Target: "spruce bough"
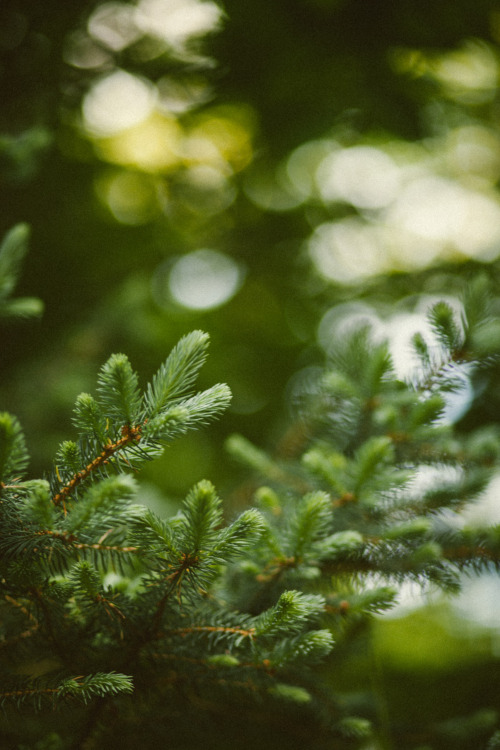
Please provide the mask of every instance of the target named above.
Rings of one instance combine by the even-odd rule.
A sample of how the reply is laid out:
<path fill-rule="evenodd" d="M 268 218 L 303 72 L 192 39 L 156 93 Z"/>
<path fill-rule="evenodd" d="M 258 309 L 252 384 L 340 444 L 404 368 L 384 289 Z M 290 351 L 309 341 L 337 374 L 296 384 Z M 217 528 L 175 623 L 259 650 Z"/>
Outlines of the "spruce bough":
<path fill-rule="evenodd" d="M 229 607 L 217 590 L 227 564 L 254 545 L 266 527 L 261 513 L 253 508 L 245 511 L 229 525 L 223 524 L 221 502 L 209 481 L 201 481 L 190 491 L 178 515 L 167 521 L 137 503 L 138 486 L 133 474 L 142 463 L 157 456 L 169 440 L 220 415 L 231 399 L 227 385 L 218 385 L 193 395 L 192 387 L 206 356 L 208 335 L 197 330 L 181 339 L 143 394 L 139 389 L 137 376 L 125 355 L 113 355 L 100 370 L 96 397 L 85 393 L 77 398 L 74 415 L 79 441 L 64 441 L 58 449 L 50 479 L 32 480 L 23 478 L 28 458 L 23 434 L 16 418 L 7 413 L 0 414 L 1 614 L 3 633 L 0 655 L 5 668 L 0 700 L 9 718 L 11 709 L 54 709 L 78 714 L 58 737 L 69 746 L 100 743 L 111 712 L 122 705 L 120 736 L 129 723 L 138 724 L 133 712 L 154 686 L 158 701 L 187 688 L 191 691 L 261 693 L 294 690 L 293 686 L 281 685 L 274 675 L 281 666 L 305 654 L 327 655 L 332 645 L 331 633 L 316 626 L 325 604 L 323 597 L 288 590 L 259 615 L 242 614 Z M 175 698 L 171 709 L 173 716 L 180 710 Z M 134 696 L 129 704 L 122 702 L 127 693 Z"/>
<path fill-rule="evenodd" d="M 447 394 L 459 388 L 465 376 L 484 385 L 495 373 L 500 353 L 486 283 L 481 277 L 464 290 L 462 320 L 448 303 L 438 302 L 428 311 L 435 341 L 416 335 L 412 343 L 421 363 L 410 383 L 394 375 L 387 344 L 376 340 L 365 325 L 336 343 L 322 375 L 304 397 L 288 456 L 271 456 L 236 434 L 228 440 L 228 452 L 246 464 L 254 477 L 254 506 L 227 524 L 215 489 L 206 479 L 193 486 L 177 514 L 166 520 L 140 504 L 141 489 L 135 475 L 142 464 L 157 457 L 171 440 L 218 417 L 229 405 L 231 391 L 223 384 L 195 393 L 195 381 L 207 355 L 208 335 L 196 330 L 180 340 L 144 391 L 125 354 L 112 355 L 100 370 L 95 393 L 77 396 L 73 421 L 77 436 L 59 446 L 50 475 L 42 480 L 26 477 L 28 457 L 21 425 L 10 413 L 0 413 L 0 690 L 2 746 L 23 749 L 194 747 L 325 748 L 450 747 L 498 746 L 498 716 L 493 710 L 415 729 L 390 722 L 390 705 L 381 716 L 373 689 L 355 697 L 338 682 L 332 666 L 337 648 L 348 652 L 362 623 L 395 604 L 399 585 L 408 581 L 458 591 L 463 573 L 498 569 L 500 562 L 500 526 L 467 524 L 460 512 L 478 500 L 497 470 L 500 434 L 495 422 L 462 433 L 445 417 Z M 26 231 L 11 232 L 0 251 L 0 272 L 11 273 L 24 249 Z M 423 469 L 434 470 L 433 481 L 422 486 L 413 480 Z M 7 307 L 13 283 L 5 284 Z"/>
<path fill-rule="evenodd" d="M 13 664 L 6 674 L 0 700 L 5 704 L 57 707 L 78 701 L 84 704 L 133 691 L 137 671 L 165 669 L 166 688 L 177 685 L 176 669 L 194 673 L 191 679 L 222 684 L 226 690 L 233 684 L 250 691 L 271 676 L 275 661 L 283 663 L 283 642 L 300 634 L 306 648 L 327 653 L 331 645 L 331 633 L 311 627 L 323 609 L 323 599 L 290 590 L 259 617 L 243 616 L 228 609 L 212 591 L 225 565 L 256 543 L 266 524 L 257 509 L 247 510 L 229 525 L 223 525 L 221 503 L 209 481 L 200 481 L 189 493 L 178 515 L 167 521 L 136 503 L 138 485 L 132 474 L 143 462 L 156 457 L 169 440 L 216 417 L 231 401 L 228 386 L 218 385 L 193 395 L 190 390 L 207 354 L 208 336 L 197 330 L 181 339 L 144 392 L 140 393 L 137 376 L 125 355 L 113 355 L 100 370 L 96 397 L 84 393 L 77 398 L 74 420 L 80 439 L 59 446 L 50 480 L 24 480 L 27 456 L 24 438 L 17 420 L 6 412 L 0 415 L 1 455 L 1 537 L 3 654 Z M 19 675 L 19 663 L 41 672 L 36 679 Z"/>

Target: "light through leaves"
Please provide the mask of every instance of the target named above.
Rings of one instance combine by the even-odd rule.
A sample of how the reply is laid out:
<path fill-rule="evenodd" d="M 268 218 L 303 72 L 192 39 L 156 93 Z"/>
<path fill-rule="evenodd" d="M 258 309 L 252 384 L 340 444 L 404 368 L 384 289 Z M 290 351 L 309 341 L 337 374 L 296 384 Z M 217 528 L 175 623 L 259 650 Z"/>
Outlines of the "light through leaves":
<path fill-rule="evenodd" d="M 173 264 L 164 264 L 158 269 L 152 282 L 153 294 L 158 304 L 163 307 L 168 307 L 173 302 L 180 306 L 191 310 L 206 311 L 217 308 L 225 304 L 235 295 L 244 279 L 244 271 L 240 264 L 227 255 L 219 251 L 204 248 L 192 252 L 176 259 Z"/>
<path fill-rule="evenodd" d="M 214 2 L 195 0 L 140 0 L 137 7 L 136 22 L 141 31 L 157 37 L 174 47 L 182 47 L 190 38 L 205 35 L 218 27 L 222 18 L 222 11 Z"/>
<path fill-rule="evenodd" d="M 407 151 L 396 142 L 390 142 L 381 147 L 351 147 L 344 149 L 332 143 L 332 151 L 320 161 L 315 173 L 317 189 L 325 205 L 334 208 L 342 202 L 354 210 L 350 216 L 334 219 L 316 226 L 307 242 L 309 254 L 318 271 L 324 278 L 343 284 L 354 284 L 374 276 L 394 271 L 410 271 L 424 268 L 436 262 L 457 261 L 473 258 L 487 263 L 498 257 L 500 250 L 500 199 L 494 183 L 498 179 L 500 140 L 485 128 L 454 129 L 445 137 Z M 309 182 L 311 195 L 314 199 L 314 186 Z M 295 168 L 295 180 L 301 175 Z"/>
<path fill-rule="evenodd" d="M 149 81 L 130 74 L 122 70 L 116 70 L 95 83 L 86 96 L 83 103 L 83 115 L 85 128 L 96 136 L 109 136 L 136 125 L 146 119 L 154 109 L 156 96 L 156 89 Z"/>
<path fill-rule="evenodd" d="M 344 201 L 362 209 L 379 209 L 391 203 L 395 198 L 399 189 L 400 177 L 400 171 L 391 157 L 378 148 L 367 146 L 356 146 L 349 148 L 333 151 L 322 160 L 317 170 L 317 180 L 320 193 L 323 199 L 327 201 Z"/>

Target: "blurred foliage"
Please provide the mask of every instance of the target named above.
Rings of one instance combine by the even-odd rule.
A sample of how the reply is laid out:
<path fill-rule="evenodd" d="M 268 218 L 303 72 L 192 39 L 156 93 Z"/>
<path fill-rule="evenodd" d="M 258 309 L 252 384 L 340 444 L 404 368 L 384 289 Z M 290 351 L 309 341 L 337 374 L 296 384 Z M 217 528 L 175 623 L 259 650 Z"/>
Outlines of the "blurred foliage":
<path fill-rule="evenodd" d="M 295 372 L 319 362 L 325 334 L 318 335 L 318 322 L 334 305 L 369 296 L 385 317 L 396 302 L 411 311 L 414 293 L 434 294 L 452 288 L 456 274 L 469 275 L 481 263 L 495 279 L 500 213 L 496 184 L 500 173 L 500 140 L 497 128 L 499 15 L 496 2 L 390 3 L 296 1 L 285 4 L 226 2 L 222 8 L 212 2 L 161 0 L 61 4 L 6 0 L 1 9 L 0 229 L 6 231 L 19 220 L 31 224 L 34 246 L 21 288 L 43 299 L 47 310 L 39 325 L 8 330 L 3 359 L 2 399 L 15 405 L 27 430 L 47 433 L 46 454 L 34 455 L 35 469 L 41 469 L 64 432 L 74 392 L 85 389 L 104 355 L 126 349 L 148 377 L 165 350 L 185 331 L 201 324 L 214 339 L 209 378 L 228 379 L 235 394 L 232 414 L 217 428 L 220 447 L 224 434 L 235 429 L 268 446 L 277 440 L 289 408 L 282 395 L 293 393 Z M 189 454 L 206 456 L 201 470 L 225 485 L 235 482 L 235 468 L 220 460 L 212 435 L 184 445 L 185 464 L 193 464 Z M 176 493 L 182 488 L 165 478 L 162 489 Z"/>
<path fill-rule="evenodd" d="M 212 351 L 201 385 L 227 380 L 234 394 L 232 410 L 211 430 L 184 438 L 147 475 L 153 489 L 175 502 L 195 481 L 208 476 L 237 505 L 247 497 L 240 468 L 223 454 L 226 435 L 236 431 L 276 453 L 292 454 L 301 439 L 294 406 L 333 344 L 354 321 L 369 319 L 393 337 L 393 354 L 404 377 L 409 338 L 423 327 L 422 313 L 437 296 L 453 299 L 463 282 L 486 278 L 500 289 L 500 125 L 499 121 L 500 11 L 496 0 L 419 1 L 312 0 L 264 1 L 139 0 L 130 2 L 3 0 L 0 10 L 0 235 L 22 221 L 32 226 L 31 250 L 17 290 L 20 296 L 42 298 L 46 309 L 40 321 L 3 323 L 0 403 L 21 418 L 33 456 L 33 474 L 44 471 L 57 444 L 67 436 L 74 395 L 89 388 L 101 361 L 114 351 L 127 352 L 145 382 L 178 338 L 195 327 L 210 331 Z M 496 421 L 500 412 L 500 377 L 483 379 L 478 372 L 458 417 L 462 430 Z M 489 324 L 482 329 L 485 351 L 500 339 L 500 298 L 489 299 Z M 500 370 L 497 360 L 487 363 L 492 372 Z M 41 433 L 45 442 L 29 440 Z"/>

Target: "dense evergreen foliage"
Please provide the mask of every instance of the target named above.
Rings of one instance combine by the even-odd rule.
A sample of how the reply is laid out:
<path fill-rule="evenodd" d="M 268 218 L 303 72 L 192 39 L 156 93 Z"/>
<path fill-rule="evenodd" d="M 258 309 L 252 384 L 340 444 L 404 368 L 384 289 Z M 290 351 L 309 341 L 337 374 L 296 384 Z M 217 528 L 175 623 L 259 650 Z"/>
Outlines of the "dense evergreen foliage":
<path fill-rule="evenodd" d="M 335 679 L 335 650 L 348 651 L 370 615 L 392 608 L 401 585 L 409 581 L 458 592 L 463 574 L 495 569 L 500 565 L 500 526 L 460 523 L 460 511 L 477 502 L 495 472 L 500 434 L 492 424 L 461 436 L 446 417 L 450 394 L 463 392 L 463 376 L 488 378 L 498 359 L 495 321 L 488 313 L 486 280 L 479 278 L 464 290 L 461 316 L 444 300 L 429 309 L 432 342 L 417 333 L 412 341 L 419 360 L 411 382 L 396 378 L 386 342 L 376 340 L 369 326 L 355 328 L 333 347 L 328 363 L 304 393 L 286 457 L 277 461 L 237 434 L 228 439 L 228 450 L 260 477 L 254 492 L 255 504 L 227 524 L 214 486 L 206 479 L 193 486 L 177 514 L 165 519 L 141 504 L 141 485 L 134 475 L 143 462 L 155 459 L 172 439 L 222 413 L 231 401 L 228 387 L 220 384 L 193 394 L 194 382 L 206 358 L 208 336 L 197 330 L 180 340 L 143 392 L 126 355 L 112 354 L 98 374 L 96 396 L 84 392 L 77 397 L 73 420 L 79 438 L 61 443 L 47 479 L 26 476 L 28 453 L 18 418 L 4 411 L 0 418 L 1 522 L 0 528 L 1 586 L 2 739 L 5 747 L 63 748 L 189 746 L 288 747 L 369 747 L 366 743 L 389 732 L 395 747 L 450 747 L 455 735 L 464 748 L 492 736 L 499 718 L 488 703 L 479 716 L 458 718 L 450 727 L 421 725 L 415 742 L 411 724 L 385 725 L 373 688 L 354 695 Z M 5 240 L 0 258 L 6 278 L 14 274 L 25 245 L 26 229 L 17 226 Z M 423 471 L 432 472 L 432 481 L 419 485 L 414 479 Z"/>

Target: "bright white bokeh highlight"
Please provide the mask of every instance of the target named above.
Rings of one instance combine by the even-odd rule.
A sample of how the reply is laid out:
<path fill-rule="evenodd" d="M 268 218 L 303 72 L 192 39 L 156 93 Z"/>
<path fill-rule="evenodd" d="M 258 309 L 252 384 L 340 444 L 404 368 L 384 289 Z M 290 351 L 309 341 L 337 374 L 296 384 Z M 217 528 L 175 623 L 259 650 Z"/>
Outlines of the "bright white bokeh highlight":
<path fill-rule="evenodd" d="M 182 306 L 194 310 L 210 310 L 221 306 L 226 303 L 236 294 L 243 280 L 243 273 L 239 264 L 228 256 L 218 251 L 207 249 L 200 249 L 178 259 L 171 268 L 168 280 L 168 289 L 173 300 Z"/>
<path fill-rule="evenodd" d="M 221 9 L 214 2 L 195 0 L 142 0 L 138 3 L 135 19 L 138 28 L 144 33 L 160 39 L 173 47 L 183 46 L 190 38 L 204 35 L 218 28 L 223 16 Z"/>
<path fill-rule="evenodd" d="M 467 256 L 490 261 L 498 254 L 500 239 L 500 203 L 496 197 L 472 190 L 455 181 L 435 175 L 430 175 L 409 182 L 402 191 L 385 217 L 387 225 L 397 232 L 407 233 L 418 239 L 423 247 L 437 248 L 441 251 L 448 248 Z"/>
<path fill-rule="evenodd" d="M 357 284 L 361 279 L 369 278 L 385 271 L 390 271 L 392 267 L 384 246 L 384 238 L 379 225 L 365 223 L 360 217 L 350 217 L 337 221 L 324 223 L 316 227 L 308 242 L 309 253 L 318 270 L 327 279 L 345 284 Z"/>
<path fill-rule="evenodd" d="M 491 262 L 500 255 L 500 199 L 494 185 L 500 174 L 500 144 L 488 130 L 479 128 L 461 128 L 453 132 L 443 145 L 442 155 L 433 164 L 424 151 L 398 155 L 400 163 L 376 147 L 350 147 L 342 150 L 335 142 L 330 142 L 331 152 L 320 161 L 315 173 L 316 189 L 327 206 L 343 202 L 356 208 L 355 214 L 320 224 L 314 228 L 307 242 L 307 249 L 316 268 L 325 279 L 342 284 L 355 284 L 379 275 L 396 271 L 411 272 L 439 262 L 462 261 L 472 258 L 484 262 Z M 288 159 L 287 169 L 290 180 L 297 190 L 314 197 L 311 176 L 303 160 L 320 152 L 319 142 L 310 144 L 311 152 L 302 147 Z M 455 177 L 438 174 L 437 166 L 456 173 Z M 328 148 L 325 140 L 320 147 Z M 470 177 L 462 173 L 468 169 Z"/>
<path fill-rule="evenodd" d="M 109 2 L 98 6 L 91 15 L 87 27 L 88 33 L 93 39 L 114 52 L 120 52 L 144 37 L 148 36 L 174 48 L 183 47 L 192 38 L 201 36 L 217 29 L 220 25 L 223 15 L 222 11 L 214 2 L 198 0 L 140 0 L 136 5 L 122 2 Z"/>
<path fill-rule="evenodd" d="M 97 6 L 89 19 L 87 27 L 91 37 L 114 52 L 119 52 L 134 42 L 141 36 L 141 32 L 137 27 L 134 17 L 136 11 L 134 5 L 118 2 L 109 2 Z"/>
<path fill-rule="evenodd" d="M 130 74 L 122 70 L 118 70 L 100 79 L 89 91 L 83 100 L 83 110 L 84 124 L 88 131 L 99 137 L 112 136 L 125 129 L 130 128 L 144 121 L 153 111 L 156 100 L 156 89 L 149 81 Z"/>
<path fill-rule="evenodd" d="M 399 169 L 391 157 L 378 148 L 367 146 L 356 146 L 338 151 L 334 151 L 323 159 L 318 168 L 316 177 L 320 194 L 325 201 L 343 201 L 364 209 L 379 209 L 391 203 L 396 196 L 399 188 Z"/>

